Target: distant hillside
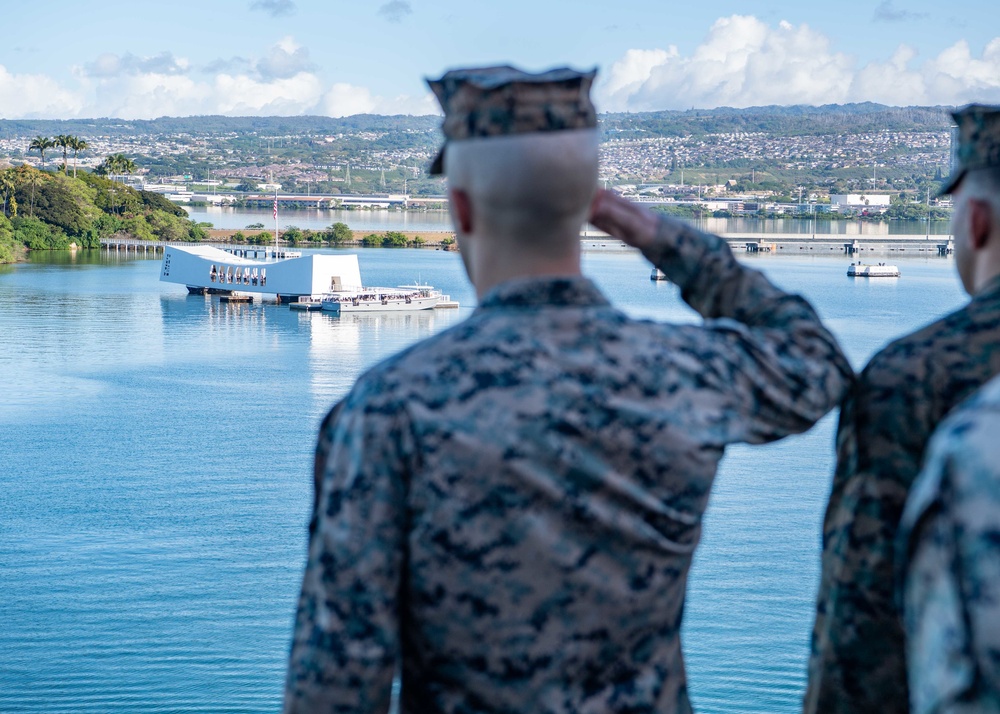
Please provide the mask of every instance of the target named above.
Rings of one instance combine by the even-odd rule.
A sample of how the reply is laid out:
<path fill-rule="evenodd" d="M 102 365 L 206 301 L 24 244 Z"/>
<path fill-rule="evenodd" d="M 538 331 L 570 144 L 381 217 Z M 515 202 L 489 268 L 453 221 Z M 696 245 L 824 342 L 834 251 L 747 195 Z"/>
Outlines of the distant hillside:
<path fill-rule="evenodd" d="M 633 113 L 611 113 L 600 116 L 604 132 L 639 136 L 680 136 L 735 132 L 757 132 L 793 136 L 881 131 L 941 131 L 952 125 L 947 107 L 893 107 L 871 103 L 841 105 L 807 106 L 775 106 Z M 64 120 L 0 120 L 0 139 L 39 135 L 47 136 L 60 134 L 118 136 L 186 134 L 190 135 L 255 134 L 263 136 L 288 136 L 346 134 L 366 132 L 410 132 L 437 135 L 441 121 L 439 116 L 388 116 L 363 114 L 342 118 L 314 116 L 284 117 L 237 117 L 215 116 L 175 117 L 130 121 L 105 118 Z"/>
<path fill-rule="evenodd" d="M 871 103 L 813 106 L 770 106 L 739 109 L 734 108 L 636 113 L 614 113 L 601 116 L 604 132 L 625 134 L 625 138 L 637 138 L 641 136 L 683 136 L 719 133 L 760 132 L 776 136 L 798 136 L 886 131 L 905 132 L 940 131 L 948 129 L 952 123 L 947 107 L 892 107 Z"/>
<path fill-rule="evenodd" d="M 126 120 L 107 118 L 60 120 L 0 120 L 0 139 L 39 135 L 46 136 L 59 134 L 117 136 L 186 134 L 193 135 L 217 135 L 231 133 L 273 136 L 298 135 L 317 135 L 346 133 L 396 131 L 432 131 L 440 125 L 440 116 L 388 116 L 363 114 L 344 118 L 313 116 L 283 117 L 238 117 L 216 116 L 166 117 L 150 120 Z"/>

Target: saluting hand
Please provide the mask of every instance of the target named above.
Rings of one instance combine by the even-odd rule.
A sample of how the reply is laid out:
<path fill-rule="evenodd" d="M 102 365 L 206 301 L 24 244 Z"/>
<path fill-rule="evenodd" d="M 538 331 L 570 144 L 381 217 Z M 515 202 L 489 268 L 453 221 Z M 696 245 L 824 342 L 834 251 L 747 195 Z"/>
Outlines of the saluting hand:
<path fill-rule="evenodd" d="M 605 189 L 599 189 L 592 201 L 589 219 L 591 224 L 630 245 L 644 251 L 653 244 L 661 221 L 649 210 Z"/>

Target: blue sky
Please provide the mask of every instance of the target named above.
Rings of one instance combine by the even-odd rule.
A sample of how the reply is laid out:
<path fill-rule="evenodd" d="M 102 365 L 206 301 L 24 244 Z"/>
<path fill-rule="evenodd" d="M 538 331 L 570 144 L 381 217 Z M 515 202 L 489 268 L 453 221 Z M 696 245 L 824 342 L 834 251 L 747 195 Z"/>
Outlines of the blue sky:
<path fill-rule="evenodd" d="M 956 104 L 971 101 L 1000 102 L 1000 13 L 994 0 L 955 0 L 946 6 L 924 0 L 847 0 L 839 3 L 753 2 L 682 3 L 671 0 L 574 1 L 522 0 L 463 2 L 456 0 L 235 0 L 158 2 L 110 0 L 88 5 L 64 0 L 39 0 L 3 8 L 4 41 L 0 46 L 0 118 L 114 116 L 129 118 L 198 114 L 277 114 L 428 113 L 436 110 L 420 79 L 456 66 L 510 62 L 533 70 L 563 64 L 602 70 L 595 94 L 601 110 L 632 110 L 801 103 L 814 104 L 870 100 L 893 104 Z"/>

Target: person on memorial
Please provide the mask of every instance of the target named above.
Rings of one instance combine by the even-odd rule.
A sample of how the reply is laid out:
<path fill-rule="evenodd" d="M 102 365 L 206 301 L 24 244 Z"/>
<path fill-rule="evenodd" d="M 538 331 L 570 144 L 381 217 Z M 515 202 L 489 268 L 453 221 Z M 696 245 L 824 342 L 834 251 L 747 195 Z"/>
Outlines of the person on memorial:
<path fill-rule="evenodd" d="M 408 349 L 367 371 L 322 422 L 317 446 L 308 552 L 286 680 L 285 712 L 387 712 L 395 674 L 399 673 L 399 711 L 405 714 L 477 712 L 691 712 L 680 639 L 686 582 L 716 470 L 728 443 L 763 443 L 808 429 L 839 402 L 854 375 L 836 342 L 806 300 L 776 288 L 760 273 L 738 263 L 725 241 L 597 188 L 599 132 L 589 92 L 596 73 L 559 69 L 532 75 L 507 66 L 456 70 L 428 83 L 443 107 L 445 146 L 430 168 L 447 176 L 449 205 L 464 265 L 480 303 L 469 319 Z M 615 308 L 580 268 L 581 228 L 588 215 L 595 226 L 637 248 L 679 286 L 683 299 L 705 318 L 698 326 L 634 320 Z"/>
<path fill-rule="evenodd" d="M 971 105 L 955 113 L 954 171 L 942 190 L 953 197 L 952 227 L 957 273 L 971 300 L 960 309 L 888 345 L 871 359 L 841 407 L 837 444 L 837 464 L 823 528 L 822 568 L 804 709 L 807 714 L 904 714 L 909 711 L 947 711 L 926 707 L 927 698 L 912 699 L 909 684 L 923 677 L 923 669 L 908 674 L 903 619 L 895 597 L 896 541 L 906 498 L 920 469 L 930 436 L 947 414 L 1000 371 L 1000 107 Z M 924 654 L 942 664 L 950 649 Z"/>

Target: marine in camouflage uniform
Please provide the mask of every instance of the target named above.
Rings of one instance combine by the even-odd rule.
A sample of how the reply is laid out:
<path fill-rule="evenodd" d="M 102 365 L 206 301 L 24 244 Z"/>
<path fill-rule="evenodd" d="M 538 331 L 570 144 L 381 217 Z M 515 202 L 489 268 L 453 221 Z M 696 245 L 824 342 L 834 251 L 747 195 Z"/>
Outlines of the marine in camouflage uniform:
<path fill-rule="evenodd" d="M 981 714 L 1000 711 L 1000 565 L 1000 379 L 995 379 L 943 421 L 928 449 L 927 465 L 914 483 L 900 524 L 901 565 L 905 586 L 903 593 L 912 714 Z"/>
<path fill-rule="evenodd" d="M 894 342 L 873 357 L 842 404 L 837 439 L 838 460 L 824 525 L 822 569 L 804 709 L 807 714 L 863 713 L 882 714 L 909 711 L 903 624 L 894 596 L 895 540 L 906 497 L 921 465 L 928 440 L 942 418 L 1000 371 L 1000 279 L 971 287 L 962 268 L 972 255 L 955 229 L 956 259 L 963 282 L 974 298 L 965 307 L 916 332 Z M 957 113 L 956 170 L 942 192 L 953 192 L 968 172 L 1000 165 L 1000 115 L 995 108 L 973 106 Z"/>
<path fill-rule="evenodd" d="M 286 689 L 286 712 L 386 712 L 394 674 L 399 673 L 403 713 L 542 712 L 690 712 L 679 636 L 687 577 L 718 462 L 732 442 L 762 443 L 807 429 L 839 401 L 852 374 L 839 348 L 806 301 L 777 289 L 759 273 L 739 265 L 725 242 L 669 219 L 657 226 L 643 252 L 680 288 L 683 298 L 706 319 L 704 325 L 671 325 L 631 319 L 611 305 L 591 281 L 581 276 L 523 277 L 496 285 L 466 321 L 391 358 L 364 375 L 322 423 L 316 458 L 316 499 Z"/>

